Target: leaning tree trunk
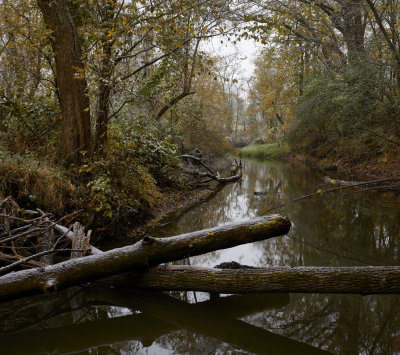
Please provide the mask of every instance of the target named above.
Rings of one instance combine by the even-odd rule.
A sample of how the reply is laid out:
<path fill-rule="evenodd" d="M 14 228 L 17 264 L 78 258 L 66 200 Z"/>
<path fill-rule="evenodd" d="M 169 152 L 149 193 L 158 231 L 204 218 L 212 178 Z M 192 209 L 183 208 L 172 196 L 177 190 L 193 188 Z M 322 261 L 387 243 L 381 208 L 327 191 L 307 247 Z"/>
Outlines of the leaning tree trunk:
<path fill-rule="evenodd" d="M 44 292 L 54 292 L 60 289 L 117 274 L 135 270 L 145 270 L 152 266 L 193 256 L 217 250 L 266 239 L 286 234 L 290 228 L 290 221 L 286 218 L 279 215 L 271 215 L 228 225 L 162 239 L 146 237 L 133 245 L 112 250 L 104 253 L 75 259 L 42 268 L 13 272 L 0 277 L 0 301 L 11 299 Z"/>
<path fill-rule="evenodd" d="M 79 37 L 70 11 L 66 0 L 37 0 L 38 5 L 42 13 L 46 25 L 52 32 L 52 45 L 55 57 L 56 67 L 56 79 L 60 102 L 62 117 L 62 130 L 60 146 L 60 152 L 63 159 L 75 161 L 79 160 L 79 151 L 89 151 L 91 136 L 90 123 L 89 100 L 87 88 L 87 82 L 85 78 L 85 69 L 81 58 L 82 54 Z"/>
<path fill-rule="evenodd" d="M 147 290 L 170 291 L 198 291 L 214 293 L 227 293 L 231 294 L 240 293 L 299 293 L 360 294 L 364 295 L 373 294 L 400 294 L 400 266 L 333 267 L 292 267 L 248 268 L 229 269 L 189 267 L 185 266 L 159 266 L 144 272 L 135 272 L 117 276 L 99 282 L 115 286 L 132 287 Z"/>

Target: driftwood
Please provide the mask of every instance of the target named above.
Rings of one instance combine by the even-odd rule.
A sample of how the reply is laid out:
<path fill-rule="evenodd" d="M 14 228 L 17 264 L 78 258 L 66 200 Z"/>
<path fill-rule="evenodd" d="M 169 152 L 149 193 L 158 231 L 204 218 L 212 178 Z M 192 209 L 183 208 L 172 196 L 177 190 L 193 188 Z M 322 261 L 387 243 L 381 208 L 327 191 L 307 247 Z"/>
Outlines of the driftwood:
<path fill-rule="evenodd" d="M 74 239 L 74 233 L 67 228 L 58 224 L 54 224 L 54 229 L 64 234 L 72 243 Z M 92 255 L 101 254 L 104 252 L 90 244 L 88 244 L 86 247 L 90 249 L 90 252 Z M 88 231 L 87 235 L 88 234 L 89 234 L 88 241 L 89 243 L 90 237 L 91 231 Z"/>
<path fill-rule="evenodd" d="M 38 209 L 36 211 L 20 209 L 18 205 L 10 196 L 0 201 L 0 275 L 23 268 L 41 267 L 48 265 L 53 264 L 54 260 L 61 261 L 66 259 L 70 252 L 77 256 L 82 256 L 90 250 L 94 253 L 99 253 L 99 250 L 88 244 L 91 232 L 85 234 L 82 227 L 76 223 L 74 226 L 80 229 L 79 238 L 83 238 L 88 242 L 84 244 L 74 243 L 74 240 L 78 234 L 58 224 L 63 220 L 72 216 L 74 214 L 65 216 L 54 222 L 53 216 Z M 67 246 L 72 244 L 71 249 Z"/>
<path fill-rule="evenodd" d="M 152 266 L 210 252 L 217 250 L 266 239 L 286 234 L 290 228 L 290 221 L 286 218 L 279 215 L 272 215 L 235 223 L 229 225 L 161 239 L 157 238 L 146 237 L 133 245 L 116 249 L 103 253 L 69 260 L 61 263 L 40 268 L 8 273 L 0 278 L 0 301 L 26 296 L 43 292 L 51 293 L 64 288 L 134 270 L 145 270 Z"/>
<path fill-rule="evenodd" d="M 144 272 L 135 272 L 117 276 L 101 282 L 115 286 L 128 286 L 145 290 L 170 291 L 200 291 L 214 293 L 290 293 L 294 292 L 301 293 L 360 294 L 364 295 L 373 294 L 400 294 L 400 266 L 333 267 L 279 267 L 261 268 L 243 267 L 232 269 L 224 269 L 178 266 L 159 266 Z"/>
<path fill-rule="evenodd" d="M 204 171 L 202 171 L 199 169 L 184 170 L 183 172 L 186 174 L 203 178 L 208 178 L 205 180 L 201 181 L 201 184 L 207 183 L 211 181 L 215 181 L 221 184 L 226 184 L 230 183 L 235 182 L 241 179 L 243 166 L 241 160 L 239 163 L 235 158 L 234 160 L 233 169 L 230 177 L 221 177 L 219 172 L 215 172 L 206 164 L 205 164 L 201 158 L 191 155 L 181 155 L 182 158 L 186 160 L 195 162 L 198 165 L 202 167 Z"/>

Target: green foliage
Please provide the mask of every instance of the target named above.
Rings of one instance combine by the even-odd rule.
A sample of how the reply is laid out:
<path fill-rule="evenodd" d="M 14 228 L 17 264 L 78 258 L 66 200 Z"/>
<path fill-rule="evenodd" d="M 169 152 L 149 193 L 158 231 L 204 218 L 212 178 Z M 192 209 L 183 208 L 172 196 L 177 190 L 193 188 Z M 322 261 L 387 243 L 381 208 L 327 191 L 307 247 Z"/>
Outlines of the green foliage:
<path fill-rule="evenodd" d="M 139 122 L 127 122 L 121 121 L 110 126 L 110 136 L 107 144 L 103 148 L 102 153 L 79 168 L 81 179 L 86 185 L 86 192 L 88 199 L 89 214 L 94 212 L 105 224 L 121 222 L 122 218 L 126 223 L 132 218 L 145 214 L 162 200 L 161 187 L 177 182 L 176 172 L 179 167 L 179 160 L 175 145 L 170 142 L 170 137 L 159 140 L 155 131 L 151 131 Z"/>
<path fill-rule="evenodd" d="M 45 146 L 44 140 L 47 146 L 57 136 L 57 128 L 59 128 L 59 116 L 57 113 L 57 104 L 51 94 L 42 96 L 22 97 L 11 100 L 8 98 L 0 101 L 0 137 L 2 142 L 9 149 L 14 152 L 23 152 L 28 149 L 40 150 L 40 148 Z"/>
<path fill-rule="evenodd" d="M 382 127 L 392 127 L 390 112 L 393 108 L 388 102 L 386 90 L 387 84 L 375 65 L 365 59 L 347 66 L 341 74 L 333 76 L 332 72 L 323 72 L 312 75 L 304 86 L 304 93 L 299 99 L 295 106 L 296 120 L 292 125 L 287 138 L 293 149 L 313 154 L 319 157 L 325 157 L 328 153 L 337 156 L 343 156 L 352 155 L 354 159 L 360 160 L 367 159 L 385 149 L 388 142 L 378 136 L 390 134 L 390 129 L 382 131 Z"/>

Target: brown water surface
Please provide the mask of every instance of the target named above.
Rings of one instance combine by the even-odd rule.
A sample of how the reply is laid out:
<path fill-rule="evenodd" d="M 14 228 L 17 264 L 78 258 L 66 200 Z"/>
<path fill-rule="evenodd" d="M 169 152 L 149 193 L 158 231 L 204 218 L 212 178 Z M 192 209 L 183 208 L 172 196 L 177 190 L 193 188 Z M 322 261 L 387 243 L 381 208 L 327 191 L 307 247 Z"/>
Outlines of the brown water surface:
<path fill-rule="evenodd" d="M 0 305 L 1 324 L 4 335 L 0 336 L 2 354 L 22 353 L 129 354 L 315 354 L 329 352 L 339 354 L 400 354 L 400 295 L 376 296 L 299 294 L 281 295 L 254 295 L 214 297 L 204 293 L 180 292 L 170 294 L 89 288 L 74 288 L 52 297 L 36 297 Z M 400 195 L 390 192 L 376 192 L 348 193 L 356 191 L 351 189 L 324 195 L 290 204 L 280 211 L 288 216 L 293 224 L 290 235 L 190 258 L 190 265 L 213 266 L 224 261 L 234 261 L 253 266 L 288 265 L 327 266 L 376 265 L 400 265 Z M 244 177 L 240 183 L 228 185 L 209 201 L 190 210 L 178 220 L 153 232 L 157 236 L 167 236 L 215 226 L 246 218 L 257 216 L 277 204 L 320 189 L 323 183 L 324 174 L 305 166 L 293 167 L 280 162 L 245 161 Z M 257 196 L 253 192 L 264 192 Z"/>

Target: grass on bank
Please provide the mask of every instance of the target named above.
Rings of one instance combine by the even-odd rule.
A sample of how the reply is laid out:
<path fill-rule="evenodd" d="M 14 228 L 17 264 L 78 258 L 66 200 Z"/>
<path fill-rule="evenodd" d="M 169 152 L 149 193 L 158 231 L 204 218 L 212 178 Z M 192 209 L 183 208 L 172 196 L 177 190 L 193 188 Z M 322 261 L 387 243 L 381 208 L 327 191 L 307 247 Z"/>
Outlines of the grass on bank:
<path fill-rule="evenodd" d="M 240 157 L 248 158 L 269 159 L 278 159 L 285 155 L 289 150 L 287 146 L 276 143 L 270 143 L 264 144 L 254 143 L 241 149 L 239 153 Z"/>

